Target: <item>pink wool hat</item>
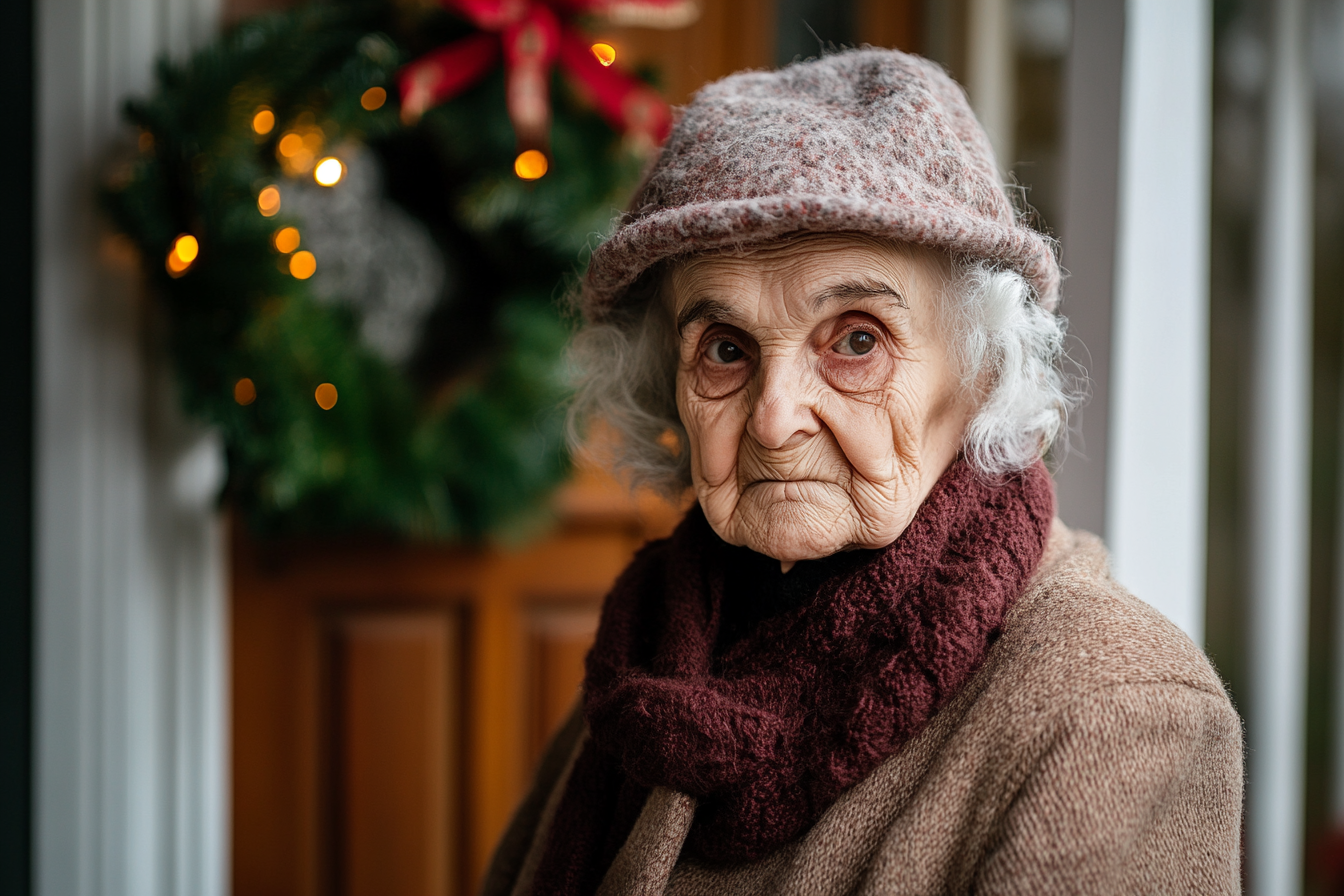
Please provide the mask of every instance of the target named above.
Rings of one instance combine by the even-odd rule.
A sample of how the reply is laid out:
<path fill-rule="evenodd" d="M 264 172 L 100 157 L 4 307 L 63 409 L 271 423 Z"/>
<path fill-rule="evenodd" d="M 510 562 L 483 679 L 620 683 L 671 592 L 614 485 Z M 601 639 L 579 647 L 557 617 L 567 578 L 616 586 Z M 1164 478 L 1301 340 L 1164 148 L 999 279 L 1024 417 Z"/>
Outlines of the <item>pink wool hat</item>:
<path fill-rule="evenodd" d="M 862 232 L 984 259 L 1019 272 L 1034 286 L 1040 304 L 1051 311 L 1058 304 L 1060 273 L 1050 240 L 1020 222 L 999 180 L 992 148 L 960 88 L 937 64 L 894 50 L 862 49 L 841 52 L 772 71 L 738 73 L 702 88 L 682 114 L 628 212 L 616 221 L 610 237 L 594 251 L 583 285 L 582 305 L 589 320 L 602 319 L 643 272 L 662 260 L 725 247 L 760 243 L 798 232 Z"/>

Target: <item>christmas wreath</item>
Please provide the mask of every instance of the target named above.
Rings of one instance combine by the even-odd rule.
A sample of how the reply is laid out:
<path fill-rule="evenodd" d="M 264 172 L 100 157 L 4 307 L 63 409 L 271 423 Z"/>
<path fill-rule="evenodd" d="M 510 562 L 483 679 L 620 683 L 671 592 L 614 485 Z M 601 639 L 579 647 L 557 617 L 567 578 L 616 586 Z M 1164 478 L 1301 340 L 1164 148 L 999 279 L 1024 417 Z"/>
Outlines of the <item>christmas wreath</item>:
<path fill-rule="evenodd" d="M 167 347 L 187 412 L 220 428 L 227 446 L 229 502 L 261 533 L 380 529 L 420 537 L 470 539 L 527 528 L 570 466 L 563 435 L 563 347 L 571 330 L 558 301 L 584 249 L 629 192 L 647 150 L 665 134 L 668 110 L 644 82 L 609 68 L 611 47 L 591 44 L 573 22 L 578 14 L 605 14 L 651 24 L 685 21 L 685 3 L 569 0 L 444 0 L 440 8 L 375 3 L 330 3 L 248 20 L 182 64 L 160 63 L 155 94 L 127 105 L 126 116 L 139 130 L 138 152 L 105 187 L 104 202 L 117 227 L 136 243 L 164 312 Z"/>

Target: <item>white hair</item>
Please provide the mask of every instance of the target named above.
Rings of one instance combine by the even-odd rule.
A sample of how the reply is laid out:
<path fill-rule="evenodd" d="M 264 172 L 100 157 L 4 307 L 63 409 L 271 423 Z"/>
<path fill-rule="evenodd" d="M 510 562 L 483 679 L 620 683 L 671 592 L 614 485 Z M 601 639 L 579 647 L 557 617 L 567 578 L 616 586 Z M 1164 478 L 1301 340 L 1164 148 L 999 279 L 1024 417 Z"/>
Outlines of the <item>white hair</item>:
<path fill-rule="evenodd" d="M 1039 306 L 1030 283 L 1018 272 L 1000 269 L 981 259 L 963 258 L 953 261 L 951 279 L 940 304 L 943 321 L 950 331 L 962 391 L 979 405 L 962 438 L 962 456 L 984 476 L 995 479 L 1025 469 L 1044 455 L 1064 434 L 1069 413 L 1081 400 L 1081 392 L 1064 372 L 1065 320 Z M 686 433 L 676 409 L 677 340 L 671 311 L 661 294 L 663 271 L 653 271 L 644 276 L 624 305 L 604 322 L 583 326 L 572 341 L 570 358 L 578 386 L 569 410 L 569 436 L 574 449 L 594 449 L 584 424 L 599 419 L 612 431 L 599 448 L 607 465 L 628 476 L 632 485 L 646 485 L 675 496 L 692 484 Z"/>
<path fill-rule="evenodd" d="M 981 394 L 978 409 L 962 436 L 962 453 L 969 463 L 987 477 L 1004 476 L 1027 468 L 1046 453 L 1065 434 L 1069 412 L 1081 401 L 1081 391 L 1063 372 L 1066 320 L 1040 306 L 1029 282 L 1016 271 L 997 269 L 978 259 L 961 259 L 953 264 L 953 277 L 942 306 L 952 333 L 963 391 Z"/>

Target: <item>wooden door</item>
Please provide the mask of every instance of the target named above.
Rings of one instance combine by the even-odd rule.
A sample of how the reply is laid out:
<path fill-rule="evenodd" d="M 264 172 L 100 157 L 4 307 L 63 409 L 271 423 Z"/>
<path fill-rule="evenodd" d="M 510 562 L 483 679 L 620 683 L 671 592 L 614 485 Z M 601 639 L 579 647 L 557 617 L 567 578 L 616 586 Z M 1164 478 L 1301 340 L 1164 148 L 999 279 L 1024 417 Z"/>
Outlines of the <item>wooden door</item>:
<path fill-rule="evenodd" d="M 589 471 L 564 490 L 556 502 L 560 523 L 553 535 L 523 550 L 442 548 L 364 541 L 257 543 L 236 531 L 232 559 L 232 888 L 235 896 L 433 896 L 474 892 L 488 857 L 522 794 L 542 745 L 574 701 L 601 599 L 639 544 L 670 531 L 680 512 L 652 499 L 632 500 L 612 481 Z M 617 44 L 620 65 L 650 65 L 660 71 L 672 102 L 685 102 L 699 85 L 737 70 L 774 65 L 774 0 L 702 0 L 700 21 L 679 32 L 610 28 L 594 34 Z M 909 48 L 916 42 L 921 0 L 856 0 L 863 40 Z M 274 6 L 281 0 L 228 0 L 236 10 Z"/>
<path fill-rule="evenodd" d="M 563 491 L 557 505 L 562 520 L 554 534 L 523 550 L 442 548 L 366 542 L 258 544 L 237 532 L 233 551 L 232 650 L 233 722 L 233 892 L 239 896 L 440 896 L 474 891 L 490 852 L 524 791 L 541 748 L 575 702 L 601 599 L 640 543 L 671 530 L 680 512 L 654 499 L 631 500 L 611 481 L 591 473 Z"/>

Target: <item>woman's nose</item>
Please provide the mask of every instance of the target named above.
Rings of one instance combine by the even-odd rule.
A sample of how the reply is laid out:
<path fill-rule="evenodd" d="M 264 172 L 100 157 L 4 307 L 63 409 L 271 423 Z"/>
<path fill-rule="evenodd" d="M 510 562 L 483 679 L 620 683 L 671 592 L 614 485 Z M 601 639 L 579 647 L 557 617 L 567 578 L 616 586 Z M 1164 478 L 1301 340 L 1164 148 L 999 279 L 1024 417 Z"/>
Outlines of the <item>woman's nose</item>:
<path fill-rule="evenodd" d="M 807 388 L 806 373 L 788 358 L 763 358 L 757 373 L 758 384 L 747 423 L 747 433 L 766 449 L 778 449 L 792 447 L 821 431 L 822 424 L 814 409 L 810 396 L 812 391 Z"/>

